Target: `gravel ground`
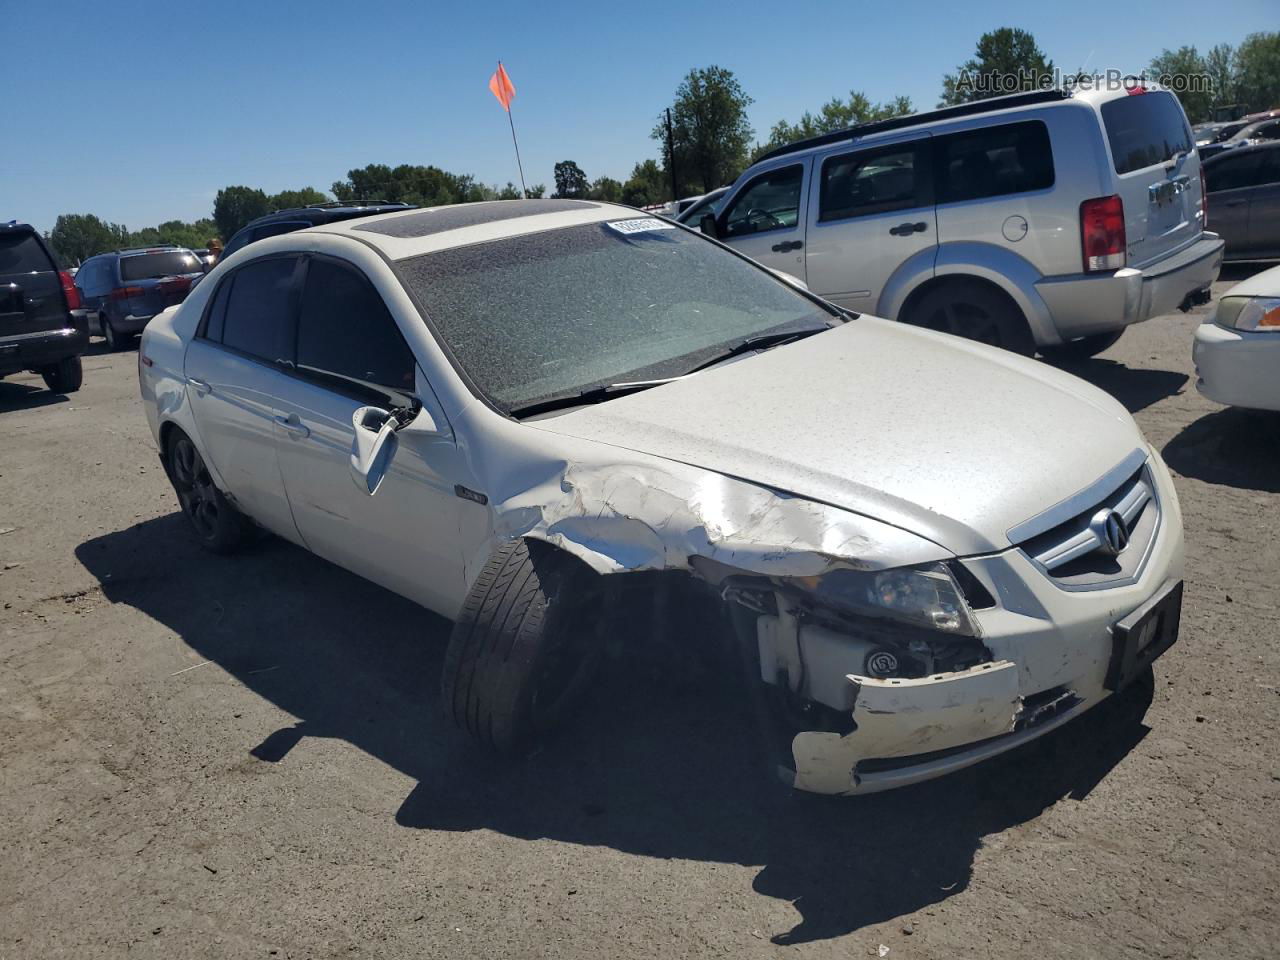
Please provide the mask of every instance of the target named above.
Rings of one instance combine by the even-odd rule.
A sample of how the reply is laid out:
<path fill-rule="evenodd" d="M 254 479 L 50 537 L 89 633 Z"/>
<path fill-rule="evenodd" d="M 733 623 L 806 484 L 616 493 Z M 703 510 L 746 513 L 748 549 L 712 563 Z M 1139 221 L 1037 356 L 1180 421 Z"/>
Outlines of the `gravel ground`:
<path fill-rule="evenodd" d="M 940 781 L 851 802 L 773 792 L 761 785 L 742 704 L 713 674 L 674 688 L 642 664 L 616 666 L 577 731 L 523 764 L 479 762 L 443 723 L 436 690 L 448 623 L 291 546 L 268 539 L 236 559 L 209 557 L 195 548 L 159 465 L 137 400 L 135 354 L 90 353 L 82 392 L 58 398 L 24 375 L 0 385 L 0 957 L 498 957 L 855 956 L 924 957 L 1275 957 L 1280 929 L 1280 742 L 1280 417 L 1219 409 L 1195 392 L 1189 344 L 1199 311 L 1134 327 L 1109 353 L 1074 370 L 1124 401 L 1175 472 L 1189 542 L 1182 639 L 1157 665 L 1154 687 L 1141 685 L 1035 745 Z"/>

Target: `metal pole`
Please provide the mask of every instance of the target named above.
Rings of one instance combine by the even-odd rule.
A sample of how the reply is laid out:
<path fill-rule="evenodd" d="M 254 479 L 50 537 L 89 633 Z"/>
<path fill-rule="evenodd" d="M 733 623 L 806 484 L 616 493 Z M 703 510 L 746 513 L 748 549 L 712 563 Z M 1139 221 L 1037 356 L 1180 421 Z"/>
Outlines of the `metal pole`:
<path fill-rule="evenodd" d="M 667 134 L 669 167 L 671 179 L 672 193 L 672 198 L 673 202 L 679 199 L 678 194 L 676 165 L 674 147 L 673 128 L 670 108 L 665 110 Z"/>
<path fill-rule="evenodd" d="M 526 198 L 528 196 L 518 147 L 512 114 L 508 105 L 508 113 L 515 150 L 520 178 L 521 179 L 522 195 Z"/>

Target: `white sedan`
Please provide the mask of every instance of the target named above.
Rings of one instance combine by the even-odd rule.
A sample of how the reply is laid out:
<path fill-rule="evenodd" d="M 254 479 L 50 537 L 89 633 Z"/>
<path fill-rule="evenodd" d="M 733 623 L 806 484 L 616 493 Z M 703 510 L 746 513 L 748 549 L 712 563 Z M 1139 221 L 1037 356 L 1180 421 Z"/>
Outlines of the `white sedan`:
<path fill-rule="evenodd" d="M 1280 266 L 1260 273 L 1236 285 L 1222 297 L 1216 308 L 1195 332 L 1193 356 L 1198 376 L 1197 389 L 1208 398 L 1224 405 L 1280 412 Z"/>
<path fill-rule="evenodd" d="M 213 551 L 232 551 L 254 524 L 456 620 L 443 672 L 443 703 L 457 724 L 490 749 L 520 750 L 549 732 L 590 685 L 610 624 L 651 614 L 660 583 L 670 621 L 653 631 L 691 645 L 719 640 L 705 624 L 721 623 L 758 680 L 745 688 L 771 711 L 780 755 L 770 760 L 796 788 L 839 795 L 881 790 L 953 771 L 1047 733 L 1141 676 L 1178 635 L 1184 540 L 1170 474 L 1123 407 L 1100 390 L 1049 366 L 942 334 L 842 312 L 701 234 L 627 208 L 577 200 L 495 202 L 385 214 L 264 239 L 222 261 L 184 302 L 147 325 L 139 356 L 142 399 L 162 458 L 195 535 Z"/>

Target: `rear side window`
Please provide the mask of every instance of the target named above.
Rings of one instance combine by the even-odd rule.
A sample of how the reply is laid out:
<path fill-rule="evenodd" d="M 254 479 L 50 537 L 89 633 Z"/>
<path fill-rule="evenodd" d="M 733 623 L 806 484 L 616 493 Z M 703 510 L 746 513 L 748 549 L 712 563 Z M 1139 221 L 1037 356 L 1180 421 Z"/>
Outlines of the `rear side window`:
<path fill-rule="evenodd" d="M 287 257 L 255 261 L 237 270 L 228 296 L 220 340 L 225 346 L 264 360 L 288 359 L 292 352 L 289 347 L 291 319 L 291 284 L 297 258 Z"/>
<path fill-rule="evenodd" d="M 972 200 L 1045 189 L 1054 184 L 1054 163 L 1047 127 L 1042 121 L 1028 121 L 991 127 L 935 138 L 938 175 L 938 203 Z"/>
<path fill-rule="evenodd" d="M 931 203 L 926 140 L 912 142 L 828 158 L 822 165 L 819 210 L 819 221 L 830 221 L 925 206 Z"/>
<path fill-rule="evenodd" d="M 0 274 L 10 274 L 29 273 L 35 271 L 51 271 L 55 268 L 33 234 L 25 232 L 0 232 Z"/>
<path fill-rule="evenodd" d="M 149 253 L 120 257 L 121 280 L 125 282 L 183 274 L 202 272 L 202 266 L 198 258 L 188 249 L 169 252 Z"/>
<path fill-rule="evenodd" d="M 411 393 L 415 385 L 415 362 L 383 300 L 366 277 L 352 268 L 325 259 L 315 258 L 309 263 L 299 318 L 297 349 L 298 368 Z"/>
<path fill-rule="evenodd" d="M 1168 161 L 1179 153 L 1191 151 L 1193 144 L 1189 128 L 1181 107 L 1172 94 L 1164 91 L 1156 91 L 1143 94 L 1120 97 L 1102 104 L 1101 110 L 1116 173 L 1124 174 Z"/>
<path fill-rule="evenodd" d="M 231 289 L 235 281 L 234 274 L 219 285 L 209 310 L 204 336 L 208 339 L 222 343 L 226 311 Z"/>

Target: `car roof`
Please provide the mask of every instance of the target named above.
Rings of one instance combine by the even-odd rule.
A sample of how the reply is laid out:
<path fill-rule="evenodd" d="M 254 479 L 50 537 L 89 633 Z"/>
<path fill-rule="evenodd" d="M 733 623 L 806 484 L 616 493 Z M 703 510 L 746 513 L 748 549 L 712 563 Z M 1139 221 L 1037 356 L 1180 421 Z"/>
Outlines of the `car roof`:
<path fill-rule="evenodd" d="M 32 225 L 14 220 L 0 223 L 0 230 L 12 233 L 38 233 Z"/>
<path fill-rule="evenodd" d="M 562 199 L 522 199 L 477 202 L 397 212 L 314 226 L 297 233 L 326 233 L 343 235 L 374 247 L 390 260 L 397 260 L 446 249 L 582 224 L 653 216 L 631 207 L 600 202 Z M 680 229 L 667 220 L 670 229 Z"/>
<path fill-rule="evenodd" d="M 1226 159 L 1268 150 L 1280 150 L 1280 141 L 1270 141 L 1262 143 L 1248 145 L 1220 151 L 1215 153 L 1204 161 L 1206 167 L 1218 164 Z"/>

